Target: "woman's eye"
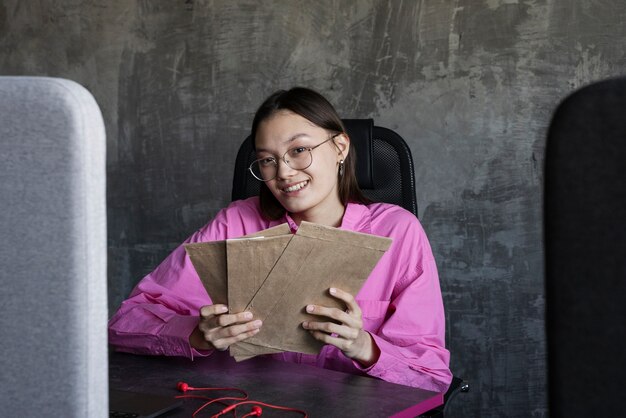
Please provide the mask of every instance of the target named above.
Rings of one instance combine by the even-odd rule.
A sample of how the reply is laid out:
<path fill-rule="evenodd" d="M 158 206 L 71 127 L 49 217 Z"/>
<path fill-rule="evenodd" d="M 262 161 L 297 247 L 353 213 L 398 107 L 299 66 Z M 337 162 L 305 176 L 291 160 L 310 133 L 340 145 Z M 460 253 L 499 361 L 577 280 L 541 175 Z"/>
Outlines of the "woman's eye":
<path fill-rule="evenodd" d="M 275 164 L 275 159 L 270 157 L 266 158 L 260 159 L 258 161 L 261 166 L 270 166 Z"/>
<path fill-rule="evenodd" d="M 306 151 L 308 149 L 305 147 L 298 147 L 291 150 L 290 155 L 295 156 L 296 156 Z"/>

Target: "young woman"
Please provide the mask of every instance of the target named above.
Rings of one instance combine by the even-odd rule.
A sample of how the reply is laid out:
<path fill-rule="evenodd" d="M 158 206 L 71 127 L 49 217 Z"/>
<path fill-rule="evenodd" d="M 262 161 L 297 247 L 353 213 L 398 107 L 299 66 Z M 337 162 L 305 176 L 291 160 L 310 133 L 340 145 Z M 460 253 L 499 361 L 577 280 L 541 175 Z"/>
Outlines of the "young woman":
<path fill-rule="evenodd" d="M 301 87 L 274 93 L 258 109 L 252 125 L 252 135 L 258 160 L 249 167 L 253 175 L 262 182 L 260 196 L 234 202 L 219 212 L 215 218 L 187 239 L 184 243 L 212 241 L 238 237 L 287 222 L 294 233 L 302 220 L 349 230 L 393 238 L 393 242 L 356 296 L 338 289 L 329 289 L 330 293 L 345 304 L 346 310 L 308 304 L 305 309 L 319 319 L 301 325 L 325 345 L 318 356 L 295 353 L 275 354 L 275 358 L 358 374 L 365 374 L 396 383 L 444 392 L 450 384 L 449 355 L 444 342 L 444 312 L 436 266 L 428 240 L 419 222 L 413 214 L 395 205 L 368 202 L 358 188 L 350 140 L 336 111 L 328 101 L 316 92 Z M 223 350 L 258 333 L 263 324 L 248 312 L 229 312 L 227 306 L 212 303 L 182 245 L 139 283 L 109 322 L 109 342 L 120 351 L 193 357 L 209 355 L 214 350 Z"/>

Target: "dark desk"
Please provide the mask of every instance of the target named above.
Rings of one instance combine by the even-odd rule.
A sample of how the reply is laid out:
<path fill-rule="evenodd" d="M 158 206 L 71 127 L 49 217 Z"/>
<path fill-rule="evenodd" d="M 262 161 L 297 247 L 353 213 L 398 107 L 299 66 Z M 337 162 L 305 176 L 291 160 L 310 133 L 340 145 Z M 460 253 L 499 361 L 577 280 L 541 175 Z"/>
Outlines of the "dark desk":
<path fill-rule="evenodd" d="M 236 387 L 247 391 L 250 399 L 301 409 L 307 412 L 309 417 L 413 417 L 442 404 L 443 400 L 442 394 L 390 383 L 372 378 L 341 373 L 312 366 L 289 363 L 263 358 L 257 358 L 237 363 L 226 353 L 217 353 L 205 358 L 197 358 L 193 361 L 183 358 L 140 356 L 111 352 L 109 360 L 109 381 L 112 388 L 175 396 L 180 394 L 175 388 L 177 381 L 184 381 L 194 387 Z M 198 400 L 185 400 L 183 407 L 171 412 L 167 417 L 189 417 L 203 403 Z M 282 417 L 299 415 L 264 408 L 263 417 Z M 212 405 L 201 412 L 200 417 L 209 417 L 225 407 L 218 405 Z M 242 407 L 239 416 L 250 407 Z M 187 392 L 191 394 L 203 394 L 200 392 Z"/>

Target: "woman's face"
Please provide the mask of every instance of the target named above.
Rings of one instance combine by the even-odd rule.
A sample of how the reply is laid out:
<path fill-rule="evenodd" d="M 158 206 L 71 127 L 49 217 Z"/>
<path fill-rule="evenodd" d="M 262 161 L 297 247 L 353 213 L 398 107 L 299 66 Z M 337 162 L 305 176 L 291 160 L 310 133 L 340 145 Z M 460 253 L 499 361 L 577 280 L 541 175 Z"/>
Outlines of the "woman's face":
<path fill-rule="evenodd" d="M 300 170 L 289 167 L 282 158 L 288 150 L 299 147 L 308 148 L 314 147 L 330 138 L 333 134 L 313 124 L 305 118 L 290 111 L 279 111 L 259 124 L 255 139 L 257 158 L 274 157 L 278 163 L 276 177 L 265 184 L 298 224 L 302 220 L 333 225 L 343 214 L 344 208 L 340 201 L 338 191 L 338 162 L 346 157 L 350 144 L 344 135 L 340 135 L 312 150 L 312 164 L 307 168 Z"/>

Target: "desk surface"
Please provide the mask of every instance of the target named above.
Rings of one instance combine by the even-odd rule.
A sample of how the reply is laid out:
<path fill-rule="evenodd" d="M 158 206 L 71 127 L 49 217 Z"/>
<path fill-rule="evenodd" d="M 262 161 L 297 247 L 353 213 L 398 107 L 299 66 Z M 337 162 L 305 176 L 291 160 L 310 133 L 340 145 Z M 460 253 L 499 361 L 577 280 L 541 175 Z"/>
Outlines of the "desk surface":
<path fill-rule="evenodd" d="M 181 394 L 175 389 L 177 381 L 184 381 L 194 387 L 235 387 L 245 390 L 249 394 L 249 399 L 301 409 L 307 412 L 309 417 L 359 417 L 363 416 L 380 417 L 413 417 L 442 404 L 443 398 L 442 394 L 395 384 L 368 377 L 351 375 L 312 366 L 289 363 L 260 357 L 237 363 L 226 353 L 216 353 L 208 357 L 191 360 L 183 358 L 142 356 L 120 353 L 111 353 L 109 359 L 109 379 L 111 388 L 174 396 Z M 187 399 L 183 406 L 164 416 L 169 417 L 190 417 L 203 401 Z M 286 417 L 299 415 L 264 408 L 263 417 Z M 222 409 L 221 405 L 211 405 L 198 416 L 208 417 Z M 243 407 L 238 416 L 250 409 Z M 198 392 L 187 392 L 193 394 L 203 394 Z"/>

